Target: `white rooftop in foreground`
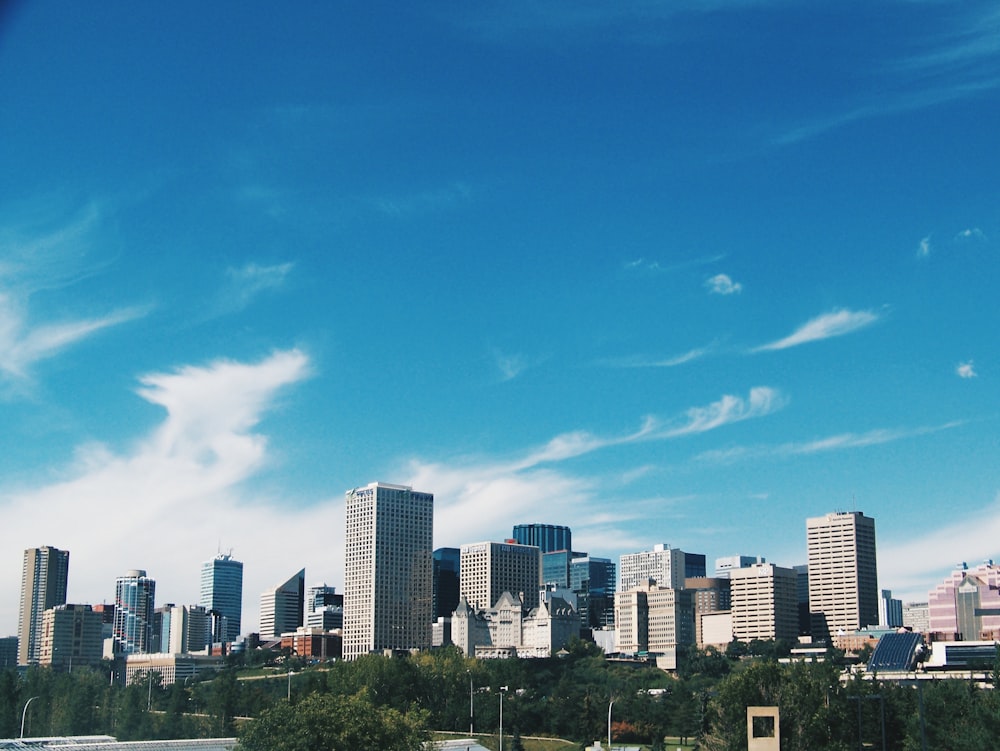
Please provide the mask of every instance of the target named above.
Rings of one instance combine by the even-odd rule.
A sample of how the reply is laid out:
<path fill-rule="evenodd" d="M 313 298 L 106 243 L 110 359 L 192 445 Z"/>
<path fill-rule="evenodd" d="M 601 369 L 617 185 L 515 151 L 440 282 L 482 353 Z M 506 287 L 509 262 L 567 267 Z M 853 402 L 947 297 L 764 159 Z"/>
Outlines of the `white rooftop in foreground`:
<path fill-rule="evenodd" d="M 33 737 L 13 739 L 0 739 L 0 751 L 16 751 L 20 750 L 45 751 L 52 749 L 59 751 L 231 751 L 237 743 L 237 738 L 160 740 L 118 742 L 112 736 L 66 736 L 62 737 Z"/>

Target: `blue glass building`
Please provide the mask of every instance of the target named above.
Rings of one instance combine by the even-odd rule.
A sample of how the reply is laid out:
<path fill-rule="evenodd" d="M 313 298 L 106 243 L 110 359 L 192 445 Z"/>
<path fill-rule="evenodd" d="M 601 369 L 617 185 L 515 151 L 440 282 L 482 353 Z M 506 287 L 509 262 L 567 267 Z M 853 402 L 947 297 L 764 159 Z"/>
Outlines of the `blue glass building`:
<path fill-rule="evenodd" d="M 213 642 L 234 642 L 241 632 L 243 572 L 243 563 L 232 558 L 231 554 L 219 554 L 213 559 L 202 564 L 200 588 L 200 604 L 211 614 L 213 626 Z"/>

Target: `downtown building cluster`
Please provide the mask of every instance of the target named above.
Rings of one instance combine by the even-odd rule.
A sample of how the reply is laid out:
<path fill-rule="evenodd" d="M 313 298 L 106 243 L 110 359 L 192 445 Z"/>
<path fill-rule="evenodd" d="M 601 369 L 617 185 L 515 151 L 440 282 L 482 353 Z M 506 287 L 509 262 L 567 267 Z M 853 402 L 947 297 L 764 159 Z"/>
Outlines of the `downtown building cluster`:
<path fill-rule="evenodd" d="M 219 667 L 224 653 L 263 646 L 284 647 L 311 660 L 354 659 L 370 653 L 390 654 L 454 645 L 467 655 L 484 658 L 549 656 L 558 653 L 574 636 L 593 640 L 607 652 L 626 658 L 652 660 L 665 669 L 676 669 L 686 647 L 776 639 L 807 641 L 849 649 L 863 642 L 870 630 L 909 627 L 948 639 L 997 639 L 1000 635 L 1000 569 L 991 563 L 958 570 L 929 594 L 929 604 L 904 607 L 878 586 L 875 523 L 861 512 L 838 512 L 806 519 L 807 563 L 783 568 L 753 554 L 716 558 L 713 576 L 707 576 L 706 556 L 662 544 L 612 560 L 573 550 L 571 528 L 553 524 L 518 524 L 509 538 L 433 550 L 434 495 L 401 485 L 374 483 L 346 491 L 344 593 L 323 583 L 307 588 L 304 568 L 260 595 L 260 632 L 242 633 L 243 563 L 221 553 L 201 565 L 199 603 L 155 605 L 156 583 L 143 569 L 129 570 L 116 579 L 114 604 L 91 605 L 66 603 L 70 553 L 50 546 L 25 550 L 17 636 L 0 640 L 0 666 L 41 664 L 60 670 L 113 659 L 124 682 L 155 669 L 167 683 Z"/>

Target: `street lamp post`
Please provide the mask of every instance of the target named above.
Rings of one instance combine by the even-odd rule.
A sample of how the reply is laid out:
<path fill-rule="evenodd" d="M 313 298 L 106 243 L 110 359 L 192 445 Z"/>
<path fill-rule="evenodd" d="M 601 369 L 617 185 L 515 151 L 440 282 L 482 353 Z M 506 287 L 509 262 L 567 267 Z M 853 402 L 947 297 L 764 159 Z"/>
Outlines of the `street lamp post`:
<path fill-rule="evenodd" d="M 22 713 L 22 717 L 20 729 L 20 738 L 24 737 L 25 722 L 28 708 L 32 701 L 38 698 L 38 696 L 33 696 L 28 699 L 25 704 Z"/>
<path fill-rule="evenodd" d="M 469 717 L 470 721 L 470 728 L 469 733 L 471 738 L 474 732 L 473 727 L 474 713 L 473 690 L 473 679 L 470 671 L 467 671 L 469 678 L 470 713 Z"/>
<path fill-rule="evenodd" d="M 612 727 L 611 723 L 612 719 L 612 709 L 614 702 L 614 698 L 612 697 L 609 702 L 608 713 L 607 728 L 608 726 L 608 747 L 609 751 L 610 751 L 611 747 L 611 741 Z"/>
<path fill-rule="evenodd" d="M 509 686 L 500 686 L 499 689 L 499 751 L 503 751 L 503 695 L 509 690 Z"/>

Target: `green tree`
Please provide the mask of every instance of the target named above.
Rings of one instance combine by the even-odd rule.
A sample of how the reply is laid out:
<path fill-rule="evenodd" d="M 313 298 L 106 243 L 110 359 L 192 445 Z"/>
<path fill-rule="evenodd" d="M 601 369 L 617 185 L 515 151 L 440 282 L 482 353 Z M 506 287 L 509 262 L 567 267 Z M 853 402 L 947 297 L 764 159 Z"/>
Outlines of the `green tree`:
<path fill-rule="evenodd" d="M 378 749 L 382 751 L 419 751 L 429 737 L 426 727 L 426 713 L 418 710 L 403 713 L 393 708 L 375 706 L 363 690 L 352 696 L 316 694 L 305 697 L 296 706 L 283 702 L 267 710 L 245 727 L 240 739 L 240 748 L 244 751 L 355 751 L 359 749 Z"/>

